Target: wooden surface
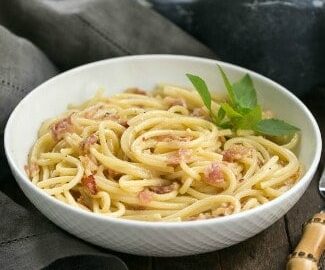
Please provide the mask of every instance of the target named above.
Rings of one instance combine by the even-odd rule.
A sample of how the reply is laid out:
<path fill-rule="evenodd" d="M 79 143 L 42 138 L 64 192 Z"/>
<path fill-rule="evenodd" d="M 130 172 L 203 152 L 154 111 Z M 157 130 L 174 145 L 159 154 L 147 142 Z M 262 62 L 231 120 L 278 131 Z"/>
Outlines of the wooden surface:
<path fill-rule="evenodd" d="M 142 257 L 117 253 L 118 256 L 125 261 L 130 270 L 181 270 L 186 269 L 195 270 L 210 269 L 217 270 L 221 269 L 225 270 L 262 269 L 273 270 L 285 269 L 287 257 L 297 244 L 301 235 L 302 224 L 311 217 L 318 211 L 325 207 L 325 203 L 322 199 L 318 192 L 318 182 L 321 172 L 324 167 L 325 160 L 323 151 L 321 161 L 315 176 L 307 191 L 295 206 L 284 217 L 267 229 L 254 237 L 246 241 L 236 245 L 219 251 L 193 256 L 170 258 Z M 301 99 L 307 105 L 314 115 L 321 129 L 322 134 L 325 136 L 325 103 L 325 88 L 317 88 Z M 321 269 L 325 269 L 325 260 L 321 260 Z"/>

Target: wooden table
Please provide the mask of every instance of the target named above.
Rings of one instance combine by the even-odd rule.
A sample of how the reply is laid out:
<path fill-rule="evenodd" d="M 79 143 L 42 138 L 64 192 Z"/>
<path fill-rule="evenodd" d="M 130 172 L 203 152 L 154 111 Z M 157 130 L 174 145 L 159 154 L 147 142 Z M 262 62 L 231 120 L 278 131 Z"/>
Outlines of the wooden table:
<path fill-rule="evenodd" d="M 307 191 L 299 201 L 288 213 L 269 228 L 252 238 L 246 241 L 231 247 L 221 250 L 200 255 L 171 258 L 143 257 L 124 254 L 116 253 L 119 257 L 125 261 L 130 270 L 174 270 L 187 269 L 194 270 L 211 269 L 215 270 L 224 269 L 234 270 L 253 269 L 263 269 L 272 270 L 285 269 L 286 261 L 288 254 L 293 250 L 300 238 L 301 234 L 302 224 L 315 213 L 323 208 L 325 204 L 318 192 L 318 181 L 325 162 L 324 150 L 319 167 L 315 176 Z M 309 94 L 301 99 L 307 105 L 314 115 L 321 129 L 322 134 L 325 134 L 325 103 L 325 88 L 317 88 Z M 325 270 L 325 259 L 321 262 L 322 268 Z"/>

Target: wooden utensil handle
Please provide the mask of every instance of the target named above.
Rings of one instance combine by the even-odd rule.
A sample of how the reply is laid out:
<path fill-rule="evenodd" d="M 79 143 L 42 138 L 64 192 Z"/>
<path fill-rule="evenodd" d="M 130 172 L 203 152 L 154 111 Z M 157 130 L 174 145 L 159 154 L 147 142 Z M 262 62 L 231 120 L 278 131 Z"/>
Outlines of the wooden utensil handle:
<path fill-rule="evenodd" d="M 325 248 L 325 213 L 321 212 L 314 215 L 314 217 L 307 221 L 304 225 L 303 234 L 301 239 L 299 243 L 293 253 L 289 255 L 289 259 L 287 265 L 287 270 L 317 270 L 318 266 L 319 260 Z"/>

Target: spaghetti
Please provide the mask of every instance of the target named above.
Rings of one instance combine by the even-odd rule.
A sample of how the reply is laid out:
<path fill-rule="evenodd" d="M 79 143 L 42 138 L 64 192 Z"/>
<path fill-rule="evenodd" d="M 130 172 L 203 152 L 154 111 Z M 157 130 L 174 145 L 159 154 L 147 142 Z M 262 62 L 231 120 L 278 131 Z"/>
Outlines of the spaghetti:
<path fill-rule="evenodd" d="M 233 131 L 219 128 L 210 121 L 209 114 L 199 96 L 196 92 L 169 85 L 163 85 L 148 93 L 136 88 L 128 89 L 123 93 L 107 98 L 100 91 L 93 98 L 78 106 L 70 106 L 69 110 L 60 116 L 44 122 L 39 130 L 38 139 L 32 149 L 25 169 L 32 182 L 48 194 L 63 202 L 82 209 L 108 216 L 128 219 L 152 221 L 179 221 L 211 218 L 233 214 L 259 206 L 279 196 L 293 186 L 302 174 L 301 167 L 295 154 L 290 150 L 296 145 L 298 138 L 297 133 L 288 144 L 281 146 L 248 130 Z M 219 109 L 217 98 L 213 98 L 212 107 Z M 268 117 L 269 113 L 265 113 L 263 117 Z"/>

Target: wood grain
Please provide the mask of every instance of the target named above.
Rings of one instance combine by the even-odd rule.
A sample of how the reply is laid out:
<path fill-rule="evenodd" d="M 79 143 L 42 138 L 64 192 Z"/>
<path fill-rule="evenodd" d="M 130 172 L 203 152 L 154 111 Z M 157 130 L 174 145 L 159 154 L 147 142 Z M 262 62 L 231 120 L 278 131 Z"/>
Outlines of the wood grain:
<path fill-rule="evenodd" d="M 191 256 L 180 257 L 172 258 L 154 258 L 153 270 L 163 270 L 167 269 L 172 270 L 177 270 L 200 269 L 204 269 L 221 270 L 220 260 L 218 252 L 212 252 L 214 253 L 209 253 Z"/>
<path fill-rule="evenodd" d="M 114 252 L 114 254 L 123 260 L 126 264 L 130 270 L 152 270 L 152 258 L 150 257 L 138 256 L 122 253 L 120 253 Z"/>
<path fill-rule="evenodd" d="M 284 219 L 282 218 L 266 230 L 254 237 L 246 241 L 223 250 L 219 251 L 221 261 L 220 262 L 222 269 L 228 270 L 257 269 L 264 269 L 273 270 L 284 269 L 287 255 L 290 249 L 286 233 Z"/>

